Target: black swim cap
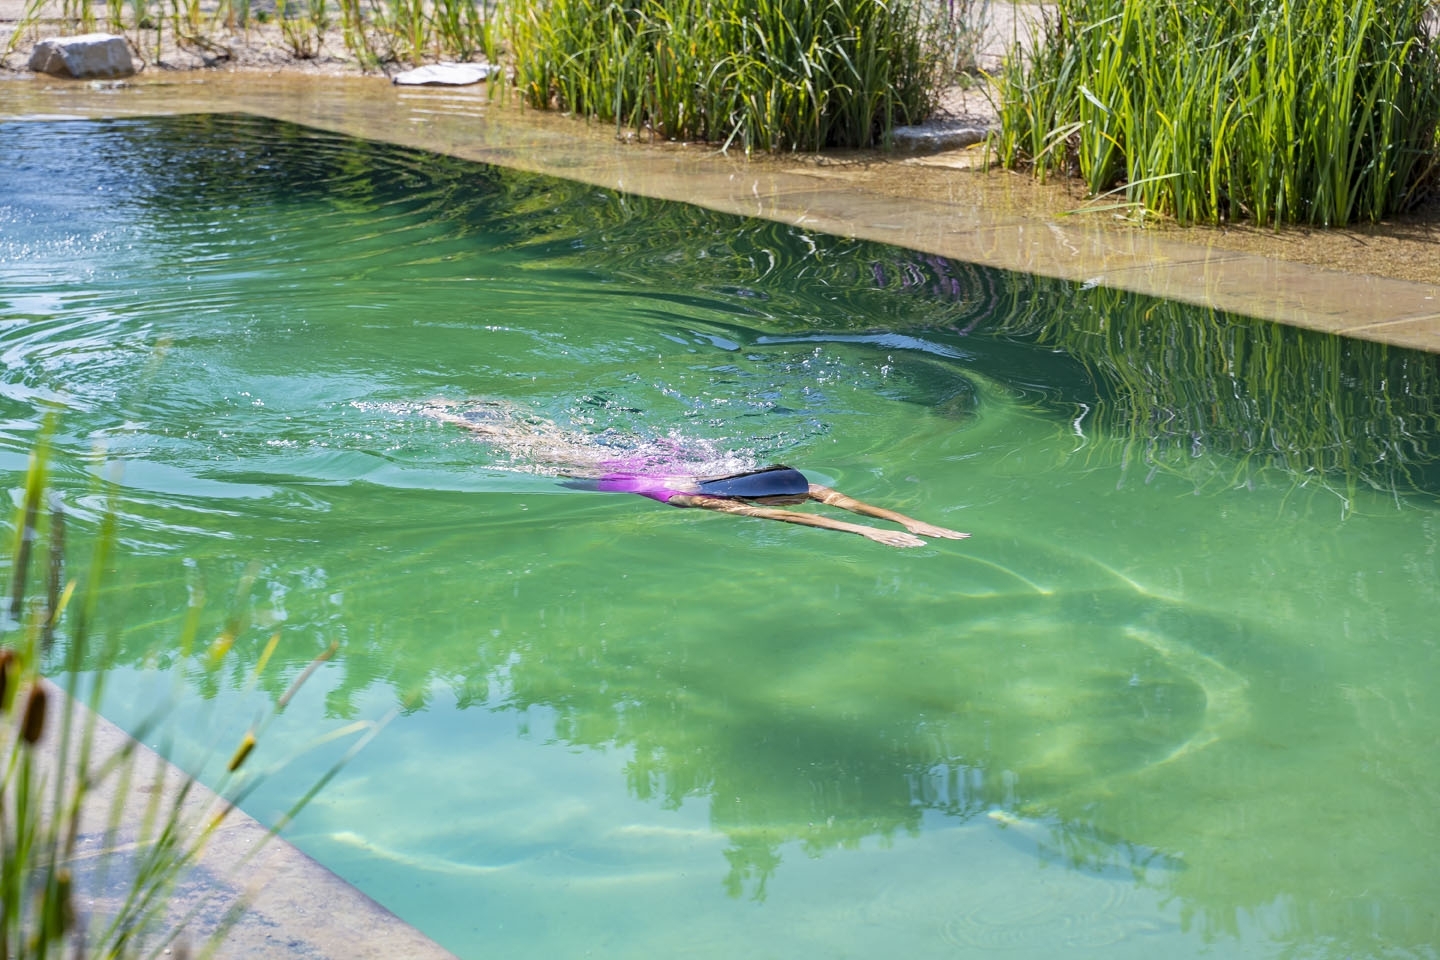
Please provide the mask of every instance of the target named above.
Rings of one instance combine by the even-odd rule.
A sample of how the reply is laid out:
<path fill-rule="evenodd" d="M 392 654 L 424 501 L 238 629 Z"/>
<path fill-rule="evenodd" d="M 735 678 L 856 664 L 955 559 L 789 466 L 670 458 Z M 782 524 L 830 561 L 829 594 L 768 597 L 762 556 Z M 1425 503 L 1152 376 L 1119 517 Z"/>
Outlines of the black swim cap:
<path fill-rule="evenodd" d="M 775 497 L 795 498 L 809 496 L 809 481 L 802 473 L 788 466 L 774 465 L 760 470 L 724 477 L 698 480 L 698 493 L 705 495 L 741 499 L 765 499 Z"/>

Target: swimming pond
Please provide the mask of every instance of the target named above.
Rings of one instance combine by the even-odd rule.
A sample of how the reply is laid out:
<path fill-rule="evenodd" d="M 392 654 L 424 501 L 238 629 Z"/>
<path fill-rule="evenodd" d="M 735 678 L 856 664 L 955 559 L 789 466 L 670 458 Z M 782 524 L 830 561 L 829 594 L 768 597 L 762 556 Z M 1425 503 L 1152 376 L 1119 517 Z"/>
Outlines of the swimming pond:
<path fill-rule="evenodd" d="M 1435 950 L 1436 768 L 1436 359 L 1077 285 L 1040 280 L 245 117 L 4 124 L 0 190 L 0 462 L 17 478 L 46 404 L 64 405 L 57 482 L 81 539 L 97 511 L 95 446 L 119 464 L 122 539 L 105 604 L 121 655 L 107 713 L 132 727 L 150 712 L 191 602 L 213 631 L 238 607 L 250 624 L 236 646 L 253 661 L 277 628 L 283 637 L 267 690 L 247 693 L 243 677 L 187 669 L 179 730 L 238 730 L 332 639 L 342 648 L 290 708 L 284 732 L 296 746 L 354 720 L 401 713 L 308 810 L 289 835 L 301 847 L 460 955 L 1039 956 L 1432 956 Z M 430 399 L 501 398 L 570 429 L 793 465 L 850 494 L 975 536 L 900 552 L 847 535 L 665 507 L 639 497 L 575 491 L 419 411 Z M 248 809 L 273 820 L 329 760 L 322 750 L 277 773 Z"/>

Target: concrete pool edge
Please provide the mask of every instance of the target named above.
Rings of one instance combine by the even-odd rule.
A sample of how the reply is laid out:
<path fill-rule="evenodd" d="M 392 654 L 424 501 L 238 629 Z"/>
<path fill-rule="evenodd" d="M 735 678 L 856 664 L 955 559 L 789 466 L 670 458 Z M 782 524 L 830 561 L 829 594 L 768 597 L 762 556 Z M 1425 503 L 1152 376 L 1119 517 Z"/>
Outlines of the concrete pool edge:
<path fill-rule="evenodd" d="M 184 872 L 169 902 L 168 917 L 189 916 L 182 941 L 194 948 L 202 946 L 236 904 L 245 903 L 244 913 L 226 930 L 215 958 L 308 958 L 312 960 L 386 960 L 397 956 L 421 960 L 455 960 L 455 956 L 367 895 L 241 811 L 233 808 L 205 844 L 196 862 Z M 187 776 L 159 754 L 83 704 L 70 699 L 60 686 L 45 680 L 55 705 L 68 707 L 76 737 L 88 721 L 94 725 L 90 744 L 97 765 L 133 744 L 136 779 L 128 802 L 115 806 L 117 784 L 114 776 L 101 781 L 85 802 L 76 859 L 77 887 L 90 903 L 106 903 L 117 890 L 88 888 L 81 867 L 133 849 L 134 832 L 157 778 L 166 804 L 175 801 Z M 225 805 L 211 790 L 196 781 L 183 801 L 187 823 L 195 824 Z M 117 842 L 105 845 L 102 826 L 110 817 L 109 811 L 123 806 Z M 50 763 L 56 757 L 56 724 L 50 724 L 42 744 Z"/>
<path fill-rule="evenodd" d="M 491 102 L 484 88 L 400 88 L 376 77 L 331 77 L 237 72 L 155 76 L 119 85 L 25 79 L 0 82 L 0 119 L 133 116 L 202 112 L 250 113 L 330 131 L 588 183 L 602 187 L 894 245 L 992 267 L 1125 290 L 1324 332 L 1440 353 L 1440 285 L 1325 269 L 1218 246 L 1208 234 L 1177 240 L 1172 232 L 1114 226 L 1089 215 L 1058 216 L 1022 177 L 926 167 L 906 157 L 872 155 L 812 164 L 738 157 L 671 145 L 640 146 L 617 142 L 610 128 Z"/>

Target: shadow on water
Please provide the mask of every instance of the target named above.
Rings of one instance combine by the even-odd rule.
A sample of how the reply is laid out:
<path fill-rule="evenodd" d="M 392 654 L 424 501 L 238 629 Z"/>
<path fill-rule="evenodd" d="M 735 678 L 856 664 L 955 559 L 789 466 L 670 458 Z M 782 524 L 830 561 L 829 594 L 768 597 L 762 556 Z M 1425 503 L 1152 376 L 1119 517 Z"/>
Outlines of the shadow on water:
<path fill-rule="evenodd" d="M 1146 805 L 1157 782 L 1199 795 L 1238 776 L 1219 747 L 1252 730 L 1324 729 L 1349 710 L 1342 687 L 1290 688 L 1284 678 L 1316 674 L 1315 655 L 1272 637 L 1267 625 L 1154 594 L 1102 564 L 1024 543 L 1005 561 L 964 560 L 969 593 L 949 582 L 887 615 L 939 626 L 901 636 L 885 614 L 816 613 L 815 633 L 773 643 L 761 612 L 725 608 L 736 621 L 717 628 L 714 605 L 677 603 L 688 582 L 722 583 L 732 572 L 694 557 L 684 573 L 654 573 L 658 587 L 607 600 L 621 631 L 572 612 L 558 583 L 536 588 L 548 602 L 510 602 L 511 581 L 476 583 L 454 552 L 418 547 L 413 570 L 371 555 L 362 569 L 328 573 L 320 560 L 367 523 L 372 542 L 445 534 L 467 497 L 438 485 L 426 503 L 373 479 L 382 468 L 447 470 L 445 456 L 356 402 L 423 400 L 423 391 L 512 383 L 544 412 L 578 426 L 639 428 L 659 410 L 689 430 L 744 428 L 767 455 L 809 450 L 844 404 L 816 398 L 848 376 L 963 431 L 999 399 L 1044 423 L 1049 440 L 1122 486 L 1168 479 L 1205 493 L 1274 482 L 1334 490 L 1347 502 L 1372 487 L 1400 501 L 1440 494 L 1437 357 L 1296 330 L 1115 291 L 1028 277 L 264 121 L 212 116 L 0 128 L 20 158 L 0 174 L 5 206 L 28 230 L 0 236 L 0 347 L 6 350 L 0 447 L 13 456 L 27 447 L 41 402 L 65 404 L 69 464 L 60 483 L 82 522 L 94 497 L 88 449 L 97 437 L 134 465 L 120 497 L 135 560 L 111 601 L 120 663 L 167 667 L 166 640 L 208 582 L 233 582 L 258 563 L 253 591 L 231 603 L 248 622 L 233 678 L 193 669 L 194 691 L 207 700 L 242 685 L 271 631 L 284 623 L 291 676 L 337 635 L 345 644 L 324 703 L 328 716 L 350 718 L 367 690 L 386 687 L 413 714 L 450 698 L 457 709 L 549 715 L 556 745 L 624 753 L 628 793 L 667 809 L 708 798 L 711 826 L 728 838 L 723 886 L 731 896 L 763 899 L 792 847 L 814 858 L 932 830 L 932 817 L 988 830 L 1037 860 L 1162 891 L 1211 935 L 1239 935 L 1246 914 L 1282 903 L 1292 936 L 1338 956 L 1411 935 L 1405 919 L 1324 914 L 1324 890 L 1256 883 L 1245 854 L 1254 829 L 1212 838 L 1204 854 L 1169 846 L 1168 812 Z M 428 284 L 442 300 L 481 270 L 516 302 L 511 317 L 571 307 L 560 287 L 624 291 L 642 354 L 661 341 L 703 374 L 702 386 L 658 390 L 628 369 L 628 342 L 534 337 L 507 359 L 439 350 L 383 312 L 408 284 Z M 266 420 L 238 384 L 216 390 L 220 353 L 293 336 L 312 368 L 311 393 Z M 1276 791 L 1324 745 L 1300 742 L 1281 761 L 1244 770 L 1249 792 Z M 84 174 L 56 185 L 44 176 L 68 136 L 92 153 Z M 806 351 L 862 348 L 876 369 L 840 365 L 827 385 Z M 321 322 L 305 311 L 363 282 L 374 299 Z M 137 245 L 153 286 L 140 292 L 131 266 L 97 267 L 107 249 Z M 606 591 L 606 554 L 591 567 L 557 561 L 556 578 Z M 549 514 L 583 531 L 608 506 L 573 498 Z M 1265 834 L 1272 857 L 1306 859 L 1306 835 Z M 34 256 L 68 264 L 72 274 L 32 293 Z M 584 360 L 552 377 L 527 354 L 564 348 Z M 495 615 L 490 632 L 456 602 L 457 583 Z M 274 298 L 240 302 L 231 284 L 256 275 Z M 443 308 L 403 319 L 414 328 L 451 321 Z M 1045 570 L 1065 567 L 1076 585 L 1051 589 Z M 291 677 L 272 669 L 266 693 L 278 698 Z M 73 209 L 89 203 L 98 219 L 80 228 Z M 525 520 L 495 507 L 497 528 Z M 352 418 L 334 433 L 313 420 Z M 333 231 L 334 245 L 296 246 Z M 749 405 L 716 406 L 726 390 Z M 174 557 L 203 556 L 176 574 Z M 521 566 L 525 548 L 496 563 Z"/>

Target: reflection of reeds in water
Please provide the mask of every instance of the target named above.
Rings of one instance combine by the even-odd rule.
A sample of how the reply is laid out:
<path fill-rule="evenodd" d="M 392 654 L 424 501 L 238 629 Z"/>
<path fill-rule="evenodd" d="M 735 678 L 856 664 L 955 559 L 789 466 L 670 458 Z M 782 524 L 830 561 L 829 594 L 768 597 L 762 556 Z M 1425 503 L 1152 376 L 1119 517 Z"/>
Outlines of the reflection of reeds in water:
<path fill-rule="evenodd" d="M 1389 492 L 1434 491 L 1440 484 L 1434 469 L 1440 453 L 1440 357 L 1416 351 L 1310 331 L 1104 287 L 1089 288 L 1058 280 L 1027 278 L 1022 282 L 995 283 L 996 271 L 933 257 L 916 257 L 876 272 L 888 288 L 926 298 L 966 298 L 965 310 L 946 319 L 959 333 L 1017 338 L 1061 350 L 1086 368 L 1101 398 L 1093 410 L 1082 409 L 1070 428 L 1099 454 L 1117 443 L 1122 463 L 1181 474 L 1202 485 L 1244 483 L 1265 470 L 1281 470 L 1298 482 L 1326 484 L 1346 497 L 1362 485 Z"/>
<path fill-rule="evenodd" d="M 1153 468 L 1189 473 L 1204 459 L 1205 480 L 1243 483 L 1254 469 L 1282 469 L 1298 480 L 1340 485 L 1347 493 L 1364 484 L 1385 491 L 1425 490 L 1436 484 L 1429 471 L 1440 455 L 1440 366 L 1432 355 L 1228 315 L 1216 311 L 1102 288 L 1071 292 L 1060 309 L 1020 310 L 997 325 L 1002 332 L 1025 333 L 1042 343 L 1059 346 L 1086 365 L 1107 395 L 1093 425 L 1123 443 L 1127 456 L 1138 456 Z M 1225 464 L 1201 456 L 1208 453 L 1223 456 Z"/>
<path fill-rule="evenodd" d="M 301 673 L 268 715 L 246 732 L 226 764 L 213 793 L 147 753 L 139 740 L 159 730 L 163 707 L 118 747 L 103 750 L 97 710 L 104 688 L 105 665 L 114 655 L 93 641 L 100 581 L 118 537 L 113 512 L 103 518 L 90 568 L 83 578 L 68 577 L 64 560 L 64 519 L 58 501 L 44 511 L 49 428 L 32 456 L 16 527 L 9 615 L 0 652 L 0 753 L 5 757 L 0 782 L 0 954 L 6 957 L 155 955 L 180 939 L 190 923 L 206 927 L 212 949 L 244 912 L 244 902 L 231 904 L 219 922 L 206 918 L 212 897 L 190 907 L 172 901 L 177 886 L 242 799 L 260 783 L 245 767 L 265 731 L 320 661 Z M 191 617 L 179 642 L 182 650 L 219 669 L 244 622 L 234 617 L 216 641 L 203 651 L 195 649 L 197 618 Z M 29 570 L 43 539 L 45 583 L 39 596 L 30 598 Z M 59 659 L 69 679 L 64 692 L 41 677 L 41 669 Z M 277 831 L 336 773 L 338 763 L 288 812 Z M 280 638 L 275 634 L 254 669 L 250 682 L 257 682 Z M 379 728 L 364 723 L 351 732 L 366 732 L 342 763 Z M 80 691 L 80 672 L 95 671 L 87 692 Z"/>

